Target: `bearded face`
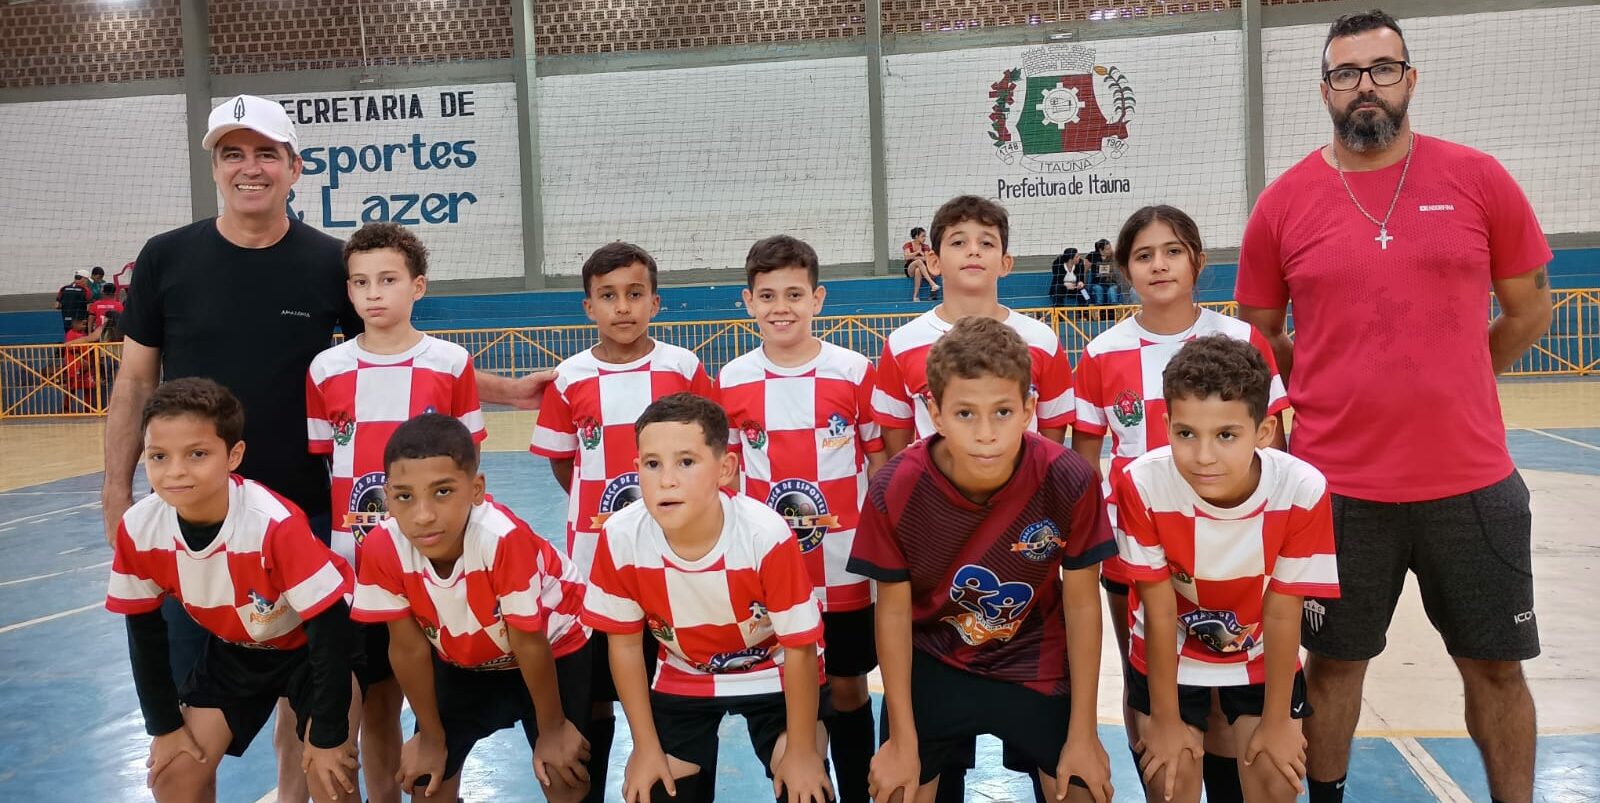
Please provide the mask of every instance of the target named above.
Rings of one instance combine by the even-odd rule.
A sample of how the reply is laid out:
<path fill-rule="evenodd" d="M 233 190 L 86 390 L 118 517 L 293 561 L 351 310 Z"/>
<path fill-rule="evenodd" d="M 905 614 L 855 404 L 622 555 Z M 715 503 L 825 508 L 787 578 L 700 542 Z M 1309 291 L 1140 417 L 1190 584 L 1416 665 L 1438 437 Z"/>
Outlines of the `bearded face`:
<path fill-rule="evenodd" d="M 1350 150 L 1359 153 L 1384 149 L 1396 140 L 1406 116 L 1410 97 L 1409 90 L 1396 101 L 1387 100 L 1376 90 L 1356 92 L 1343 104 L 1329 104 L 1337 138 Z"/>

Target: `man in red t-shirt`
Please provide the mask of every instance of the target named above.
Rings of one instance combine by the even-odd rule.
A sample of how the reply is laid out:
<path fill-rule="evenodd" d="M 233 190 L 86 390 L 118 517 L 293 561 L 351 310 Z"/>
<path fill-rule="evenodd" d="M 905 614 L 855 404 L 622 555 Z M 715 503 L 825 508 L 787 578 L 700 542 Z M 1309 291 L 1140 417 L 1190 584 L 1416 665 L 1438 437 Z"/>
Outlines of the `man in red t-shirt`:
<path fill-rule="evenodd" d="M 1304 627 L 1310 702 L 1317 713 L 1306 725 L 1311 803 L 1340 800 L 1367 662 L 1380 653 L 1408 568 L 1415 573 L 1427 611 L 1464 677 L 1467 726 L 1482 754 L 1494 799 L 1531 800 L 1535 710 L 1519 663 L 1539 654 L 1531 572 L 1529 496 L 1507 450 L 1494 376 L 1511 365 L 1547 330 L 1552 312 L 1546 269 L 1551 253 L 1532 209 L 1514 180 L 1495 159 L 1468 147 L 1412 133 L 1406 111 L 1418 79 L 1397 22 L 1379 10 L 1337 19 L 1325 43 L 1321 94 L 1334 123 L 1335 139 L 1288 170 L 1262 193 L 1244 232 L 1236 292 L 1241 314 L 1271 340 L 1296 413 L 1289 449 L 1325 473 L 1332 493 L 1341 599 L 1305 601 Z M 1502 310 L 1485 329 L 1490 285 Z M 1286 334 L 1286 306 L 1293 301 L 1296 338 Z"/>

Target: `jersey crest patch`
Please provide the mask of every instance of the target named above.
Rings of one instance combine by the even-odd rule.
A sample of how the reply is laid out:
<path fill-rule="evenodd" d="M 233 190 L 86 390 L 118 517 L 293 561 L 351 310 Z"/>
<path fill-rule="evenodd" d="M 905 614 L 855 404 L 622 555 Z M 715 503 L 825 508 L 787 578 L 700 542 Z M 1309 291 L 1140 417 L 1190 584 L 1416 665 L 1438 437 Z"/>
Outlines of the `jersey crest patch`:
<path fill-rule="evenodd" d="M 341 447 L 348 446 L 352 441 L 356 426 L 353 418 L 341 412 L 336 414 L 336 418 L 332 422 L 334 428 L 333 435 L 334 442 Z"/>
<path fill-rule="evenodd" d="M 598 421 L 591 417 L 584 417 L 577 422 L 577 431 L 583 448 L 590 451 L 594 450 L 601 444 L 602 430 Z"/>
<path fill-rule="evenodd" d="M 1137 395 L 1130 389 L 1125 389 L 1114 398 L 1112 406 L 1112 410 L 1119 423 L 1126 427 L 1136 426 L 1144 420 L 1144 403 L 1142 398 Z"/>
<path fill-rule="evenodd" d="M 1054 557 L 1066 543 L 1053 521 L 1045 519 L 1028 525 L 1021 532 L 1017 542 L 1011 549 L 1030 561 L 1045 562 Z"/>
<path fill-rule="evenodd" d="M 757 646 L 736 651 L 714 654 L 709 661 L 696 667 L 700 671 L 712 674 L 720 674 L 746 671 L 768 659 L 770 653 L 769 648 Z"/>
<path fill-rule="evenodd" d="M 773 486 L 766 501 L 768 506 L 780 513 L 793 531 L 803 552 L 809 552 L 818 547 L 829 529 L 839 525 L 838 517 L 830 514 L 826 498 L 816 485 L 801 479 L 788 479 Z"/>
<path fill-rule="evenodd" d="M 827 435 L 822 439 L 822 447 L 832 449 L 840 448 L 849 444 L 851 438 L 849 432 L 849 422 L 840 412 L 833 412 L 828 419 Z"/>
<path fill-rule="evenodd" d="M 653 616 L 648 616 L 646 623 L 650 633 L 658 642 L 667 643 L 673 642 L 675 638 L 675 631 L 672 626 L 660 618 Z"/>
<path fill-rule="evenodd" d="M 347 512 L 343 522 L 343 528 L 350 532 L 356 544 L 361 545 L 371 530 L 379 525 L 387 517 L 384 487 L 386 480 L 385 472 L 370 472 L 356 479 L 353 484 Z"/>
<path fill-rule="evenodd" d="M 1002 582 L 989 568 L 975 564 L 966 564 L 954 574 L 949 598 L 964 610 L 958 615 L 944 617 L 940 620 L 953 626 L 964 642 L 973 646 L 979 646 L 991 640 L 1009 641 L 1017 633 L 1033 601 L 1034 591 L 1030 585 L 1020 582 Z"/>
<path fill-rule="evenodd" d="M 642 495 L 639 484 L 639 476 L 637 472 L 628 472 L 617 477 L 609 482 L 600 499 L 598 514 L 592 518 L 592 526 L 598 529 L 613 514 L 635 501 L 640 499 Z"/>
<path fill-rule="evenodd" d="M 767 442 L 767 433 L 759 422 L 752 420 L 746 420 L 740 424 L 741 433 L 746 443 L 750 448 L 758 450 L 763 449 Z"/>
<path fill-rule="evenodd" d="M 1257 624 L 1246 628 L 1241 626 L 1235 613 L 1231 611 L 1215 611 L 1200 609 L 1179 616 L 1190 637 L 1197 639 L 1214 652 L 1225 655 L 1248 651 L 1259 642 Z"/>
<path fill-rule="evenodd" d="M 249 620 L 252 624 L 261 625 L 269 624 L 279 618 L 288 611 L 287 607 L 280 604 L 282 600 L 269 600 L 252 588 L 246 593 L 252 604 L 252 609 L 248 616 Z"/>

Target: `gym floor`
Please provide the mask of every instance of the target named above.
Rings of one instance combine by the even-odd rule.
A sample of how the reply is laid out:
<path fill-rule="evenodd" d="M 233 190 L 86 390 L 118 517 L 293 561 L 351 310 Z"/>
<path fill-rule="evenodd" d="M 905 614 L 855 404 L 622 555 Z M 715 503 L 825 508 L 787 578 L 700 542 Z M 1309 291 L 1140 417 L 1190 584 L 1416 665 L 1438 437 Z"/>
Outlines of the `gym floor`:
<path fill-rule="evenodd" d="M 128 668 L 122 623 L 102 607 L 110 559 L 101 530 L 102 421 L 10 422 L 0 426 L 0 551 L 0 799 L 34 801 L 149 801 L 143 782 L 147 745 Z M 1518 380 L 1501 383 L 1510 450 L 1533 492 L 1535 573 L 1543 655 L 1525 666 L 1541 718 L 1536 801 L 1600 801 L 1600 644 L 1595 641 L 1592 611 L 1600 609 L 1600 551 L 1593 518 L 1600 479 L 1600 381 Z M 1465 730 L 1460 682 L 1422 608 L 1411 584 L 1389 632 L 1389 649 L 1371 666 L 1346 799 L 1352 803 L 1415 801 L 1489 801 L 1481 764 Z M 491 493 L 555 541 L 562 537 L 566 502 L 544 462 L 525 451 L 533 420 L 528 413 L 490 413 L 484 467 Z M 519 732 L 505 731 L 479 745 L 464 769 L 463 796 L 468 802 L 537 799 L 528 749 Z M 725 721 L 718 777 L 719 799 L 730 801 L 770 800 L 770 789 L 739 721 Z M 1108 633 L 1099 701 L 1101 736 L 1112 759 L 1118 800 L 1142 800 L 1131 759 L 1122 747 L 1117 660 Z M 243 758 L 225 760 L 220 769 L 219 800 L 248 802 L 276 800 L 270 739 L 262 735 Z M 1024 801 L 1032 798 L 1024 777 L 1000 769 L 998 741 L 980 742 L 979 767 L 968 778 L 969 801 Z M 610 799 L 618 799 L 622 766 L 629 752 L 625 724 L 619 726 L 610 779 Z"/>

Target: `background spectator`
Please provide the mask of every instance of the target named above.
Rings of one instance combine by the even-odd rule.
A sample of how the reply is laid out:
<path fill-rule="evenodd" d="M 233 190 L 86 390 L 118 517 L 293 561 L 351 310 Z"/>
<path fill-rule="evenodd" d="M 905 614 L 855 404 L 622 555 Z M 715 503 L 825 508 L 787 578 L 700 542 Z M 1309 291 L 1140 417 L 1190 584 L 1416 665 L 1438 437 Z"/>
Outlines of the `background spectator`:
<path fill-rule="evenodd" d="M 93 292 L 90 285 L 91 277 L 89 270 L 76 270 L 73 281 L 59 289 L 55 299 L 55 307 L 61 311 L 64 331 L 71 331 L 75 318 L 88 316 L 87 307 L 93 299 Z"/>
<path fill-rule="evenodd" d="M 928 267 L 926 256 L 933 251 L 931 245 L 927 242 L 925 228 L 915 227 L 910 230 L 910 240 L 903 244 L 902 252 L 905 263 L 904 272 L 914 282 L 911 300 L 917 301 L 923 281 L 930 286 L 930 300 L 938 300 L 942 289 L 937 283 Z"/>
<path fill-rule="evenodd" d="M 1075 248 L 1067 248 L 1052 262 L 1051 271 L 1050 297 L 1052 306 L 1059 307 L 1069 303 L 1076 305 L 1087 302 L 1089 295 L 1084 279 L 1084 259 Z"/>

